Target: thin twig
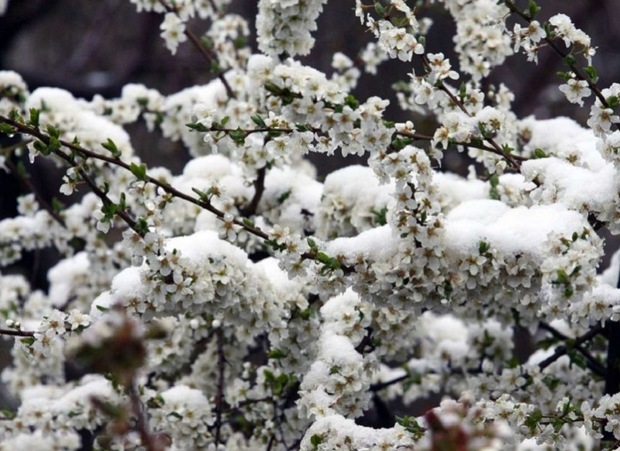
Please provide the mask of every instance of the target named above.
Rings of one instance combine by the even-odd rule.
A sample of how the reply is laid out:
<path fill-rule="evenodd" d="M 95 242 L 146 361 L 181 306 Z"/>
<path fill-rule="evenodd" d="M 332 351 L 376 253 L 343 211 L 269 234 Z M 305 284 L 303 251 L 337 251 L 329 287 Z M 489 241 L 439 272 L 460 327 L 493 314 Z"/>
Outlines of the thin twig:
<path fill-rule="evenodd" d="M 247 206 L 241 209 L 241 214 L 246 217 L 250 217 L 256 214 L 257 209 L 265 189 L 265 185 L 266 167 L 264 166 L 257 171 L 257 177 L 254 183 L 254 190 L 255 190 L 253 198 Z"/>
<path fill-rule="evenodd" d="M 185 29 L 184 33 L 186 36 L 199 51 L 201 54 L 209 64 L 211 70 L 214 64 L 218 67 L 214 72 L 216 76 L 222 83 L 226 91 L 229 98 L 233 99 L 236 97 L 234 92 L 225 77 L 223 71 L 219 67 L 217 56 L 212 50 L 206 48 L 200 41 L 200 40 L 191 30 Z M 166 0 L 159 0 L 160 4 L 169 12 L 178 13 L 177 7 L 174 5 L 170 5 Z"/>
<path fill-rule="evenodd" d="M 604 376 L 606 370 L 596 358 L 586 349 L 580 344 L 576 344 L 572 346 L 576 350 L 586 358 L 588 367 L 594 372 L 600 376 Z M 555 337 L 561 340 L 566 342 L 572 339 L 565 335 L 545 322 L 541 322 L 540 327 L 550 333 Z"/>
<path fill-rule="evenodd" d="M 547 35 L 543 38 L 551 48 L 560 56 L 573 72 L 578 79 L 586 82 L 590 89 L 601 103 L 605 109 L 610 108 L 609 104 L 596 83 L 579 67 L 573 63 L 566 61 L 566 57 L 570 55 L 570 53 L 563 49 L 556 43 L 554 39 Z M 519 10 L 513 2 L 509 0 L 504 0 L 504 4 L 509 8 L 509 10 L 527 22 L 529 25 L 534 19 L 527 14 Z M 620 129 L 620 124 L 614 124 L 614 126 Z"/>
<path fill-rule="evenodd" d="M 128 387 L 133 412 L 136 418 L 136 429 L 141 439 L 142 444 L 147 451 L 163 451 L 162 447 L 157 442 L 149 430 L 145 410 L 134 381 L 132 380 L 130 387 Z"/>
<path fill-rule="evenodd" d="M 560 358 L 564 355 L 566 355 L 571 347 L 563 345 L 558 347 L 557 347 L 554 353 L 546 359 L 545 359 L 538 364 L 539 368 L 541 371 L 549 366 Z M 575 339 L 572 344 L 572 348 L 579 346 L 587 342 L 603 332 L 603 329 L 600 327 L 595 327 L 583 335 Z"/>

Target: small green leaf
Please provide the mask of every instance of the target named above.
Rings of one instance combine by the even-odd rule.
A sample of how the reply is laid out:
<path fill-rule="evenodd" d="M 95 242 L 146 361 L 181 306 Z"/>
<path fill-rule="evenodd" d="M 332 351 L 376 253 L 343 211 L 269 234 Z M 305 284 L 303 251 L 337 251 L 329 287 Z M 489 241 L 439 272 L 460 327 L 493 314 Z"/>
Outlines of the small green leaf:
<path fill-rule="evenodd" d="M 570 285 L 570 279 L 567 273 L 562 269 L 560 269 L 556 271 L 556 275 L 557 277 L 556 282 L 557 284 L 566 285 Z"/>
<path fill-rule="evenodd" d="M 12 135 L 16 133 L 16 128 L 6 123 L 2 122 L 1 124 L 0 122 L 0 133 L 10 135 Z"/>
<path fill-rule="evenodd" d="M 286 355 L 282 350 L 278 349 L 271 349 L 268 354 L 268 358 L 273 359 L 281 359 L 285 357 L 286 357 Z"/>
<path fill-rule="evenodd" d="M 26 345 L 29 346 L 33 345 L 35 341 L 35 338 L 33 337 L 24 337 L 26 338 L 21 338 L 20 341 Z"/>
<path fill-rule="evenodd" d="M 50 137 L 58 139 L 60 136 L 60 130 L 57 128 L 51 125 L 48 125 L 47 128 L 47 132 Z"/>
<path fill-rule="evenodd" d="M 315 434 L 311 436 L 310 441 L 311 445 L 313 446 L 313 450 L 317 450 L 319 445 L 324 441 L 325 436 L 321 434 Z"/>
<path fill-rule="evenodd" d="M 194 123 L 187 123 L 186 126 L 192 130 L 200 132 L 206 132 L 210 131 L 204 124 L 196 122 L 192 122 Z"/>
<path fill-rule="evenodd" d="M 542 411 L 539 409 L 535 409 L 531 414 L 526 417 L 525 421 L 525 425 L 531 430 L 535 430 L 538 426 L 543 417 Z"/>
<path fill-rule="evenodd" d="M 617 96 L 608 96 L 610 97 L 606 98 L 606 101 L 609 106 L 609 107 L 613 108 L 617 107 L 620 103 L 620 98 Z"/>
<path fill-rule="evenodd" d="M 65 209 L 67 207 L 60 200 L 55 197 L 53 197 L 51 201 L 51 205 L 53 210 L 55 213 L 59 213 Z"/>
<path fill-rule="evenodd" d="M 488 252 L 490 248 L 490 244 L 484 241 L 480 241 L 479 246 L 479 253 L 480 255 L 484 255 Z"/>
<path fill-rule="evenodd" d="M 102 147 L 103 147 L 112 153 L 112 155 L 116 158 L 120 158 L 122 154 L 120 150 L 119 150 L 114 142 L 109 138 L 108 138 L 107 142 L 103 143 L 101 143 Z"/>
<path fill-rule="evenodd" d="M 251 116 L 251 120 L 258 126 L 262 128 L 266 128 L 267 126 L 263 118 L 258 114 L 256 114 Z"/>
<path fill-rule="evenodd" d="M 349 94 L 345 99 L 345 104 L 354 110 L 358 108 L 360 104 L 360 103 L 353 95 Z"/>
<path fill-rule="evenodd" d="M 372 213 L 374 217 L 374 223 L 378 225 L 382 226 L 387 224 L 387 216 L 388 208 L 384 206 L 381 210 L 377 210 L 373 209 Z"/>
<path fill-rule="evenodd" d="M 587 66 L 583 68 L 585 69 L 584 70 L 589 77 L 590 79 L 593 83 L 597 83 L 599 78 L 598 75 L 596 68 L 593 66 Z"/>
<path fill-rule="evenodd" d="M 534 0 L 529 0 L 528 8 L 529 18 L 531 19 L 535 18 L 535 17 L 541 9 L 538 5 Z"/>
<path fill-rule="evenodd" d="M 291 190 L 286 190 L 288 191 L 283 192 L 277 199 L 278 204 L 282 205 L 290 196 L 292 192 Z"/>
<path fill-rule="evenodd" d="M 130 170 L 133 175 L 139 180 L 144 181 L 146 181 L 147 177 L 146 166 L 143 164 L 130 163 Z"/>
<path fill-rule="evenodd" d="M 572 67 L 576 64 L 576 60 L 574 56 L 571 54 L 568 55 L 563 58 L 563 59 L 565 63 L 566 64 L 570 67 Z"/>
<path fill-rule="evenodd" d="M 30 117 L 29 122 L 33 127 L 37 128 L 39 127 L 40 111 L 39 109 L 35 108 L 30 108 L 29 113 L 30 113 Z"/>
<path fill-rule="evenodd" d="M 539 148 L 536 148 L 534 151 L 534 157 L 538 159 L 545 158 L 547 158 L 547 156 L 543 149 Z"/>

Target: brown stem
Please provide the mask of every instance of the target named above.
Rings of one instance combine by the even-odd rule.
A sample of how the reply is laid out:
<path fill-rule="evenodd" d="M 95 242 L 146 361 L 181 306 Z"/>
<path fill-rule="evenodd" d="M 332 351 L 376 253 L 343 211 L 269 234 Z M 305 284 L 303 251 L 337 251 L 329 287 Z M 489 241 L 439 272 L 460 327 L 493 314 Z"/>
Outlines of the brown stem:
<path fill-rule="evenodd" d="M 129 391 L 130 398 L 133 412 L 136 418 L 136 425 L 135 427 L 141 439 L 143 445 L 147 451 L 163 451 L 163 447 L 159 444 L 155 438 L 150 432 L 148 427 L 148 423 L 144 406 L 140 399 L 139 394 L 134 381 L 132 381 L 128 391 Z"/>
<path fill-rule="evenodd" d="M 23 337 L 34 337 L 34 331 L 25 331 L 9 329 L 0 329 L 0 335 L 10 336 Z"/>
<path fill-rule="evenodd" d="M 216 412 L 215 429 L 215 443 L 217 447 L 220 442 L 220 439 L 222 423 L 222 419 L 224 395 L 225 358 L 224 351 L 224 338 L 223 331 L 220 327 L 215 334 L 216 338 L 217 356 L 217 367 L 218 371 L 217 378 L 217 388 L 215 400 L 216 407 L 215 414 Z"/>
<path fill-rule="evenodd" d="M 254 182 L 254 186 L 255 190 L 254 195 L 250 203 L 241 210 L 241 214 L 246 217 L 252 217 L 256 212 L 261 199 L 264 192 L 265 186 L 266 167 L 261 167 L 257 172 L 257 177 Z"/>
<path fill-rule="evenodd" d="M 588 368 L 598 375 L 603 376 L 605 375 L 605 369 L 597 359 L 586 349 L 580 344 L 576 344 L 572 347 L 576 350 L 586 358 L 587 362 Z M 550 333 L 556 338 L 565 342 L 570 340 L 570 338 L 557 330 L 545 322 L 541 322 L 540 327 Z"/>
<path fill-rule="evenodd" d="M 233 99 L 236 97 L 230 85 L 224 76 L 224 72 L 219 68 L 217 55 L 211 50 L 205 47 L 200 41 L 200 40 L 191 30 L 185 29 L 184 33 L 192 43 L 199 51 L 204 58 L 209 63 L 210 69 L 214 63 L 218 65 L 218 69 L 214 73 L 222 83 L 226 91 L 229 98 Z M 176 6 L 168 4 L 167 0 L 159 0 L 160 4 L 169 12 L 178 13 Z"/>
<path fill-rule="evenodd" d="M 546 359 L 539 363 L 539 368 L 541 371 L 556 361 L 562 356 L 567 354 L 570 348 L 571 347 L 563 345 L 558 347 L 553 354 Z M 587 342 L 603 332 L 603 329 L 600 327 L 595 327 L 583 335 L 577 338 L 573 341 L 572 346 L 574 348 L 583 344 Z"/>

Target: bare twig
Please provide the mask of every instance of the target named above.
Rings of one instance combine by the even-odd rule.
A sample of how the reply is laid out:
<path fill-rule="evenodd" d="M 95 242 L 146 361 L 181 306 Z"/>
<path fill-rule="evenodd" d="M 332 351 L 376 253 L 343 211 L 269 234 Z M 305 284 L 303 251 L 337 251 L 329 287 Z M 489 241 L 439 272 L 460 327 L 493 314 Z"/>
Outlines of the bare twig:
<path fill-rule="evenodd" d="M 257 172 L 257 176 L 254 185 L 255 192 L 253 197 L 249 204 L 242 209 L 241 210 L 242 216 L 249 217 L 256 214 L 257 209 L 265 189 L 265 185 L 266 167 L 261 167 Z"/>
<path fill-rule="evenodd" d="M 577 338 L 573 341 L 571 346 L 564 345 L 557 347 L 554 353 L 546 359 L 545 359 L 538 364 L 539 368 L 541 371 L 549 366 L 560 358 L 568 353 L 570 348 L 574 348 L 583 344 L 589 341 L 604 331 L 601 327 L 595 327 L 590 330 L 586 333 Z"/>
<path fill-rule="evenodd" d="M 140 397 L 134 381 L 133 380 L 128 388 L 133 412 L 136 418 L 136 430 L 141 438 L 142 444 L 147 451 L 163 451 L 163 447 L 158 442 L 150 432 L 148 426 L 145 409 Z"/>
<path fill-rule="evenodd" d="M 573 348 L 583 355 L 587 362 L 588 368 L 597 374 L 601 376 L 605 375 L 605 369 L 597 359 L 586 349 L 580 344 L 574 344 Z M 567 342 L 571 340 L 570 337 L 563 334 L 545 322 L 541 322 L 540 327 L 545 330 L 552 334 L 557 339 Z"/>

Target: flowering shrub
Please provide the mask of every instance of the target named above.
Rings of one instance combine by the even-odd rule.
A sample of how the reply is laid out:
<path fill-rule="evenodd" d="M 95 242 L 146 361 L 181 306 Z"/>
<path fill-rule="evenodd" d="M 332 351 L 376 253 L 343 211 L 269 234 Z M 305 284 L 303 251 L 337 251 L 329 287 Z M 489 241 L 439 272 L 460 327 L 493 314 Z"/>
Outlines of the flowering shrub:
<path fill-rule="evenodd" d="M 360 65 L 341 53 L 333 56 L 334 73 L 328 76 L 296 59 L 311 52 L 316 22 L 326 0 L 259 0 L 256 25 L 259 54 L 248 47 L 251 22 L 226 10 L 230 0 L 131 0 L 139 10 L 162 14 L 161 35 L 172 54 L 181 45 L 193 44 L 208 61 L 214 81 L 167 96 L 141 85 L 126 85 L 120 98 L 83 100 L 55 87 L 30 90 L 16 72 L 0 71 L 0 131 L 3 137 L 2 168 L 26 179 L 27 166 L 17 164 L 22 154 L 32 163 L 46 158 L 65 170 L 60 194 L 68 197 L 49 205 L 37 191 L 18 198 L 18 216 L 0 221 L 2 336 L 13 341 L 11 365 L 2 371 L 2 381 L 17 402 L 0 423 L 1 449 L 346 450 L 616 449 L 620 444 L 620 253 L 605 272 L 596 273 L 604 251 L 600 230 L 620 231 L 620 84 L 599 88 L 591 39 L 561 13 L 539 23 L 534 0 L 525 9 L 511 0 L 443 0 L 442 4 L 455 20 L 458 66 L 426 40 L 432 21 L 404 0 L 356 0 L 353 13 L 376 38 L 359 52 Z M 518 118 L 510 107 L 515 97 L 505 85 L 489 86 L 487 75 L 519 51 L 533 62 L 545 46 L 565 61 L 560 90 L 571 103 L 591 106 L 587 129 L 568 119 Z M 417 131 L 415 122 L 392 122 L 385 112 L 389 101 L 375 96 L 359 100 L 352 93 L 362 70 L 375 74 L 389 58 L 422 63 L 399 85 L 398 104 L 413 117 L 432 116 L 437 124 L 431 136 Z M 137 157 L 125 126 L 140 120 L 164 139 L 182 142 L 193 157 L 180 174 L 147 166 Z M 63 257 L 48 273 L 49 292 L 34 290 L 27 278 L 7 270 L 28 251 L 52 247 Z M 321 184 L 305 154 L 367 156 L 368 166 L 351 166 L 332 173 Z M 474 163 L 467 178 L 440 171 L 444 154 L 465 151 Z M 537 350 L 522 361 L 515 357 L 516 334 L 529 334 Z M 436 395 L 444 399 L 421 416 L 409 405 Z M 396 400 L 412 413 L 393 419 L 385 403 Z M 195 36 L 188 22 L 198 18 L 210 25 L 204 36 Z M 381 417 L 382 429 L 358 420 L 371 410 Z"/>

